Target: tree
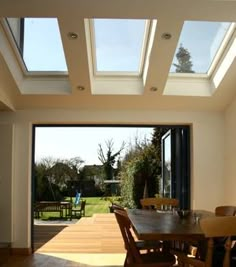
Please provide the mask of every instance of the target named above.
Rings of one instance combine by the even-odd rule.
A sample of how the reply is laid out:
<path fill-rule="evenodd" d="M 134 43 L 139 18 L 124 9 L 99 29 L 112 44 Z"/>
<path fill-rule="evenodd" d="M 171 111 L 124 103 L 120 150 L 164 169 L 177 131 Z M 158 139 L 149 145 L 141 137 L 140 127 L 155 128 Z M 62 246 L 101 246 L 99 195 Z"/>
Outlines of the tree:
<path fill-rule="evenodd" d="M 194 73 L 193 69 L 192 71 L 193 64 L 192 64 L 190 52 L 180 44 L 180 46 L 177 53 L 176 52 L 176 56 L 178 63 L 176 64 L 177 63 L 172 64 L 176 67 L 176 73 Z"/>
<path fill-rule="evenodd" d="M 156 192 L 156 186 L 157 174 L 156 176 L 157 168 L 157 163 L 156 161 L 154 147 L 150 141 L 147 140 L 139 141 L 136 137 L 134 146 L 131 145 L 122 162 L 121 172 L 119 173 L 119 177 L 121 181 L 121 193 L 122 203 L 124 206 L 132 208 L 136 207 L 140 207 L 139 199 L 144 197 L 145 187 L 148 187 L 148 196 L 153 196 Z"/>
<path fill-rule="evenodd" d="M 123 142 L 120 149 L 116 152 L 113 152 L 113 147 L 114 143 L 112 139 L 105 142 L 107 147 L 106 157 L 101 144 L 99 144 L 98 153 L 98 157 L 101 162 L 102 162 L 104 171 L 104 176 L 105 180 L 113 180 L 114 178 L 114 166 L 116 162 L 118 162 L 117 158 L 120 154 L 123 149 L 124 149 L 125 145 L 125 143 Z M 105 185 L 105 195 L 108 195 L 117 194 L 116 185 L 110 183 Z M 119 166 L 118 167 L 121 165 L 119 164 L 118 163 Z"/>
<path fill-rule="evenodd" d="M 41 160 L 41 162 L 35 164 L 34 169 L 35 180 L 36 188 L 36 199 L 51 200 L 60 200 L 65 192 L 67 194 L 69 193 L 72 199 L 72 186 L 74 182 L 80 179 L 79 172 L 83 161 L 80 157 L 76 157 L 68 160 L 47 158 Z"/>
<path fill-rule="evenodd" d="M 112 139 L 105 142 L 107 147 L 106 157 L 101 144 L 99 144 L 98 153 L 98 159 L 100 160 L 104 167 L 105 177 L 108 180 L 112 180 L 114 175 L 113 174 L 114 170 L 114 166 L 116 162 L 116 158 L 120 155 L 121 151 L 125 148 L 125 143 L 123 142 L 120 149 L 117 152 L 113 153 L 113 147 L 114 143 Z"/>
<path fill-rule="evenodd" d="M 147 140 L 141 141 L 141 142 L 135 139 L 135 146 L 130 146 L 129 150 L 124 157 L 122 163 L 121 171 L 119 175 L 121 182 L 121 191 L 122 205 L 133 208 L 136 207 L 140 207 L 140 198 L 147 197 L 145 196 L 153 197 L 159 192 L 160 188 L 159 188 L 161 176 L 161 141 L 162 137 L 169 129 L 169 127 L 156 127 L 153 131 L 151 142 Z"/>
<path fill-rule="evenodd" d="M 36 163 L 34 165 L 34 170 L 35 192 L 35 201 L 48 200 L 60 200 L 62 197 L 60 189 L 58 185 L 50 179 L 51 175 L 50 171 L 52 167 L 55 162 L 52 158 L 47 158 L 40 161 L 42 162 Z"/>
<path fill-rule="evenodd" d="M 84 167 L 80 169 L 79 177 L 80 183 L 80 188 L 82 193 L 83 191 L 83 195 L 90 196 L 94 195 L 98 196 L 102 196 L 103 195 L 105 191 L 104 182 L 104 173 L 103 166 L 101 165 L 85 165 Z"/>

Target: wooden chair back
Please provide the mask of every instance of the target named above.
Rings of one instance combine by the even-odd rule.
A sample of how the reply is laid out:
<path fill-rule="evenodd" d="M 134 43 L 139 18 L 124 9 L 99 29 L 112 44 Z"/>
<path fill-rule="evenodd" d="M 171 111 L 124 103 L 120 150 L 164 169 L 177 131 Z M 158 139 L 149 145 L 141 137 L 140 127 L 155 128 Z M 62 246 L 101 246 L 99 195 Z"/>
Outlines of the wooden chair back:
<path fill-rule="evenodd" d="M 140 250 L 137 245 L 132 233 L 132 227 L 126 211 L 127 210 L 116 209 L 114 211 L 124 242 L 126 251 L 127 251 L 124 267 L 129 267 L 127 266 L 134 267 L 168 267 L 172 266 L 175 262 L 175 257 L 171 254 L 167 252 L 158 252 L 156 251 L 144 253 L 140 253 Z"/>
<path fill-rule="evenodd" d="M 232 245 L 231 237 L 236 235 L 236 217 L 234 216 L 220 216 L 216 217 L 210 217 L 203 219 L 200 221 L 200 225 L 205 235 L 205 236 L 208 240 L 206 259 L 205 261 L 206 267 L 211 267 L 212 265 L 213 256 L 214 248 L 214 238 L 224 237 L 225 239 L 225 252 L 223 262 L 223 267 L 230 267 L 230 253 Z"/>
<path fill-rule="evenodd" d="M 131 232 L 131 226 L 130 221 L 127 215 L 126 211 L 120 210 L 116 209 L 118 210 L 114 210 L 115 215 L 122 235 L 125 247 L 126 251 L 127 249 L 126 264 L 142 263 L 142 259 L 141 258 L 140 253 L 136 246 L 135 241 Z"/>
<path fill-rule="evenodd" d="M 186 254 L 176 251 L 176 255 L 178 256 L 178 260 L 181 266 L 187 263 L 187 266 L 202 267 L 214 267 L 216 263 L 217 258 L 217 266 L 227 267 L 231 267 L 236 265 L 231 265 L 231 253 L 232 243 L 231 238 L 236 235 L 236 216 L 216 216 L 214 217 L 210 217 L 204 218 L 200 220 L 200 225 L 203 231 L 206 238 L 207 244 L 207 248 L 205 260 L 201 260 L 199 259 L 188 257 Z M 219 258 L 217 257 L 219 254 L 217 254 L 218 250 L 215 246 L 215 240 L 219 238 L 224 241 L 223 246 L 219 252 L 221 253 Z M 220 262 L 223 261 L 223 263 Z"/>
<path fill-rule="evenodd" d="M 172 210 L 174 207 L 178 207 L 179 205 L 179 200 L 174 198 L 166 198 L 155 197 L 151 198 L 146 198 L 140 199 L 140 203 L 143 209 L 151 209 L 168 210 Z"/>
<path fill-rule="evenodd" d="M 80 209 L 82 217 L 83 216 L 85 216 L 85 212 L 86 200 L 82 200 L 81 203 Z"/>
<path fill-rule="evenodd" d="M 215 215 L 218 216 L 235 216 L 236 212 L 236 207 L 234 206 L 230 206 L 224 205 L 226 206 L 219 206 L 215 208 Z"/>
<path fill-rule="evenodd" d="M 82 200 L 80 203 L 80 207 L 78 208 L 72 208 L 72 205 L 71 208 L 71 218 L 74 216 L 85 216 L 85 212 L 86 200 Z"/>
<path fill-rule="evenodd" d="M 126 210 L 125 207 L 124 207 L 121 205 L 116 203 L 112 203 L 112 205 L 111 206 L 113 211 L 116 210 L 121 210 L 125 211 Z"/>

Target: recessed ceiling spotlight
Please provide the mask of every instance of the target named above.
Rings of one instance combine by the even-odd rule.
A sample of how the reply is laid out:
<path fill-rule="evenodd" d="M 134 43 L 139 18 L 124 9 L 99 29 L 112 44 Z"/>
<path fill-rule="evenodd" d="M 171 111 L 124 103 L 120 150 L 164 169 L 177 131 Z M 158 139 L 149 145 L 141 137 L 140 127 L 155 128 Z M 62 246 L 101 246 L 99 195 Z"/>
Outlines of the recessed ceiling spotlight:
<path fill-rule="evenodd" d="M 150 90 L 151 92 L 155 92 L 159 89 L 156 87 L 151 87 Z"/>
<path fill-rule="evenodd" d="M 77 34 L 73 32 L 69 32 L 68 35 L 69 39 L 73 39 L 73 40 L 78 38 L 78 34 Z"/>
<path fill-rule="evenodd" d="M 80 91 L 84 91 L 85 89 L 85 87 L 83 86 L 77 86 L 77 89 Z"/>
<path fill-rule="evenodd" d="M 168 40 L 171 39 L 172 35 L 170 33 L 166 32 L 162 34 L 162 39 Z"/>

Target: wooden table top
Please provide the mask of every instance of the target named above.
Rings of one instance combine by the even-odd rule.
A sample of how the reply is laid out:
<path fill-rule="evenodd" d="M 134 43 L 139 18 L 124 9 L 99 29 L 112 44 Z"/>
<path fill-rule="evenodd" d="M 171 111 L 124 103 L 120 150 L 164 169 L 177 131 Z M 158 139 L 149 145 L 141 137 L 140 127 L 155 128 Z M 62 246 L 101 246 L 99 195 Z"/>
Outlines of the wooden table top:
<path fill-rule="evenodd" d="M 201 218 L 209 216 L 215 216 L 214 213 L 206 211 L 200 210 L 192 212 L 190 216 L 186 218 L 181 219 L 176 213 L 161 213 L 154 210 L 136 209 L 128 209 L 127 212 L 129 217 L 135 233 L 138 239 L 143 240 L 187 240 L 200 240 L 204 239 L 204 235 L 200 227 L 199 222 L 196 222 L 193 214 L 195 213 L 200 214 Z"/>

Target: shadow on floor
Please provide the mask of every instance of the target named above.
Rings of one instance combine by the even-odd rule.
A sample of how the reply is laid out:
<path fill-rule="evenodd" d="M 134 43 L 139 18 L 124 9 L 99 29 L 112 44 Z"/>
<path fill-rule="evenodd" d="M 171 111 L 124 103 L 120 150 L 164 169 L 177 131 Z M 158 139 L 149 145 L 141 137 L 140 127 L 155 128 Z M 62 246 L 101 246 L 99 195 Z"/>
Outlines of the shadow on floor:
<path fill-rule="evenodd" d="M 35 251 L 49 241 L 64 229 L 68 227 L 68 225 L 62 225 L 44 224 L 40 224 L 38 225 L 34 225 L 34 251 Z"/>

